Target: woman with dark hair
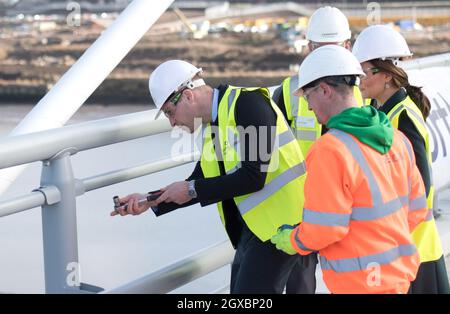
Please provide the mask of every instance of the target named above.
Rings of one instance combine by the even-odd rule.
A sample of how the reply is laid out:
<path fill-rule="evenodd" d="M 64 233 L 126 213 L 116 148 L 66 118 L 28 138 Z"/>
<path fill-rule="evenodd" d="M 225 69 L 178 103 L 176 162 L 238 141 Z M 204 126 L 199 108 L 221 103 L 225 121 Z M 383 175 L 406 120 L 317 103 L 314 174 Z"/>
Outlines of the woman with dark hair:
<path fill-rule="evenodd" d="M 426 188 L 429 213 L 427 219 L 413 230 L 412 237 L 418 249 L 421 262 L 416 279 L 411 285 L 410 293 L 450 293 L 449 284 L 440 240 L 433 215 L 433 200 L 434 192 L 431 163 L 432 164 L 428 133 L 425 122 L 430 112 L 430 102 L 419 87 L 412 86 L 409 82 L 407 73 L 397 65 L 398 61 L 412 55 L 406 42 L 402 35 L 390 27 L 382 25 L 375 25 L 364 29 L 358 37 L 354 45 L 353 52 L 359 61 L 366 76 L 361 80 L 360 89 L 364 98 L 374 99 L 374 105 L 388 116 L 393 126 L 403 132 L 412 144 L 417 166 L 420 172 Z"/>

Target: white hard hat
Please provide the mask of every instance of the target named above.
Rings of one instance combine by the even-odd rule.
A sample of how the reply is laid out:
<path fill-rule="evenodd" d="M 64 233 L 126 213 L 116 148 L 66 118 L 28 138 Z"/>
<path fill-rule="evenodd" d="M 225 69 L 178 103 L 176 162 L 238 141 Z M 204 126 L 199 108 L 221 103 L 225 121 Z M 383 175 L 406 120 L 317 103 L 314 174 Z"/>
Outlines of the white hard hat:
<path fill-rule="evenodd" d="M 296 90 L 294 94 L 299 95 L 302 88 L 312 82 L 323 77 L 334 76 L 342 76 L 351 75 L 364 76 L 364 73 L 359 62 L 349 50 L 337 45 L 327 45 L 318 48 L 311 52 L 304 60 L 300 66 L 299 71 L 298 89 Z"/>
<path fill-rule="evenodd" d="M 338 8 L 327 6 L 317 9 L 311 16 L 309 21 L 306 36 L 307 40 L 320 43 L 323 42 L 342 42 L 351 38 L 351 32 L 349 27 L 349 23 L 346 17 Z"/>
<path fill-rule="evenodd" d="M 159 116 L 162 105 L 166 102 L 170 95 L 185 88 L 193 89 L 193 88 L 205 85 L 204 81 L 200 79 L 195 81 L 192 80 L 196 75 L 202 72 L 202 69 L 195 66 L 185 61 L 179 60 L 170 60 L 159 65 L 151 74 L 149 80 L 149 87 L 150 93 L 156 106 L 160 110 L 155 118 Z"/>
<path fill-rule="evenodd" d="M 373 25 L 366 28 L 360 33 L 355 42 L 352 51 L 360 63 L 375 59 L 395 59 L 412 56 L 407 43 L 401 34 L 389 26 L 383 25 Z"/>

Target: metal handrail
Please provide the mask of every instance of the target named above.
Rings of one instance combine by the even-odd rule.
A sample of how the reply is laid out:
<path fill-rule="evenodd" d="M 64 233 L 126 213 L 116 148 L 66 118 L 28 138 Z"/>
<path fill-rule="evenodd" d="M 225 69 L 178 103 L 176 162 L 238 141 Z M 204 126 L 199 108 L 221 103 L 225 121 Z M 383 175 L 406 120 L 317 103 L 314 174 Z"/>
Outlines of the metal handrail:
<path fill-rule="evenodd" d="M 45 166 L 51 167 L 55 160 L 70 160 L 70 156 L 77 152 L 157 134 L 168 132 L 171 128 L 167 120 L 153 120 L 154 112 L 147 111 L 102 119 L 35 133 L 8 137 L 0 140 L 0 168 L 9 167 L 42 160 Z M 234 253 L 229 241 L 225 241 L 177 262 L 149 275 L 120 287 L 111 290 L 105 293 L 164 293 L 180 287 L 189 282 L 229 264 L 232 260 Z M 72 189 L 74 197 L 80 196 L 89 191 L 137 178 L 146 175 L 190 163 L 199 158 L 199 152 L 191 152 L 186 154 L 176 156 L 136 166 L 108 172 L 81 179 L 72 178 Z M 40 206 L 44 209 L 54 205 L 64 206 L 63 194 L 68 191 L 53 185 L 48 184 L 27 194 L 6 200 L 0 202 L 0 217 L 9 215 Z M 102 290 L 93 286 L 86 290 L 89 285 L 82 283 L 79 289 L 68 289 L 59 284 L 60 275 L 48 276 L 46 271 L 46 289 L 50 292 L 69 292 L 76 293 L 97 292 Z M 76 255 L 76 230 L 72 237 L 66 233 L 63 241 L 73 241 L 69 245 L 75 245 L 72 251 Z M 54 263 L 55 259 L 51 252 L 49 260 Z M 65 258 L 56 256 L 56 261 L 60 262 Z"/>
<path fill-rule="evenodd" d="M 37 207 L 42 206 L 45 202 L 45 195 L 37 191 L 36 192 L 32 192 L 26 195 L 21 196 L 17 197 L 4 201 L 0 202 L 0 217 L 11 215 L 17 213 Z"/>
<path fill-rule="evenodd" d="M 418 59 L 410 60 L 406 62 L 401 66 L 406 70 L 415 70 L 433 67 L 439 67 L 450 66 L 450 53 L 443 53 L 445 54 L 440 54 L 438 55 L 420 58 Z"/>
<path fill-rule="evenodd" d="M 137 166 L 118 170 L 101 174 L 78 180 L 76 180 L 76 196 L 82 195 L 86 192 L 98 189 L 104 187 L 123 182 L 154 173 L 193 162 L 199 158 L 199 153 L 190 153 L 177 156 L 170 159 L 164 159 L 154 162 L 147 163 Z M 47 202 L 44 191 L 34 191 L 24 195 L 16 197 L 0 202 L 0 217 L 6 216 L 38 207 L 43 205 Z"/>
<path fill-rule="evenodd" d="M 199 159 L 200 155 L 198 152 L 193 152 L 187 154 L 176 156 L 169 159 L 165 159 L 150 163 L 134 167 L 119 170 L 83 179 L 83 183 L 85 191 L 89 191 L 133 179 L 146 175 L 187 164 Z"/>
<path fill-rule="evenodd" d="M 234 250 L 231 246 L 228 240 L 221 243 L 214 245 L 164 268 L 117 288 L 104 292 L 112 294 L 122 294 L 127 293 L 131 294 L 144 293 L 167 293 L 205 275 L 226 265 L 231 263 L 234 254 Z"/>
<path fill-rule="evenodd" d="M 151 110 L 124 115 L 66 126 L 56 129 L 43 131 L 22 135 L 10 136 L 0 139 L 0 169 L 6 168 L 38 161 L 50 159 L 61 151 L 67 148 L 67 142 L 78 152 L 99 147 L 157 134 L 167 132 L 171 130 L 170 124 L 167 119 L 153 120 L 155 111 Z"/>

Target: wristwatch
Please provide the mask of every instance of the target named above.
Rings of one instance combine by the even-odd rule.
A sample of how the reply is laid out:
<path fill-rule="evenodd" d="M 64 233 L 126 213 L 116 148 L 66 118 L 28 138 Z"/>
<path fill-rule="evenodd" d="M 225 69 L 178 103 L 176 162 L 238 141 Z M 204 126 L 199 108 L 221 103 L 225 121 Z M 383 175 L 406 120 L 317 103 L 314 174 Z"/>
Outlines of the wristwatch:
<path fill-rule="evenodd" d="M 188 195 L 192 198 L 197 198 L 197 194 L 195 188 L 195 180 L 190 180 L 192 181 L 188 181 Z"/>

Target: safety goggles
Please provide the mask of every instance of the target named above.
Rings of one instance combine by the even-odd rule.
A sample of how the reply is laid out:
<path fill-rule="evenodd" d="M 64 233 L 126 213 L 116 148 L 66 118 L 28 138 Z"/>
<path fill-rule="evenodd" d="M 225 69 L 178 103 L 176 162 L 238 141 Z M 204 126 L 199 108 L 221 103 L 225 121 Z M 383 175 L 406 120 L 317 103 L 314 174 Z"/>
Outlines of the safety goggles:
<path fill-rule="evenodd" d="M 302 95 L 305 99 L 308 103 L 309 102 L 309 98 L 311 93 L 320 87 L 320 85 L 316 85 L 316 86 L 306 89 L 303 91 Z"/>
<path fill-rule="evenodd" d="M 375 67 L 370 67 L 372 68 L 363 69 L 363 71 L 366 76 L 366 78 L 369 72 L 373 75 L 374 75 L 381 72 L 381 70 L 380 69 Z"/>
<path fill-rule="evenodd" d="M 176 111 L 178 103 L 179 103 L 182 97 L 183 91 L 188 88 L 184 88 L 184 89 L 174 93 L 168 98 L 167 102 L 172 104 L 175 108 L 176 109 L 167 108 L 164 110 L 162 110 L 162 111 L 167 118 L 171 118 L 171 117 L 175 116 Z"/>
<path fill-rule="evenodd" d="M 176 107 L 179 102 L 180 102 L 182 94 L 183 94 L 184 90 L 189 89 L 194 89 L 201 86 L 205 85 L 205 83 L 203 79 L 199 79 L 195 80 L 189 80 L 185 83 L 181 84 L 177 91 L 175 91 L 171 94 L 170 95 L 164 103 L 164 104 L 169 103 L 173 104 Z M 170 109 L 163 110 L 164 105 L 162 106 L 158 112 L 155 117 L 156 120 L 162 112 L 164 113 L 166 117 L 173 117 L 175 113 L 174 114 L 175 110 L 168 110 Z"/>
<path fill-rule="evenodd" d="M 188 89 L 186 88 L 183 89 L 179 91 L 175 92 L 170 96 L 169 97 L 167 102 L 169 102 L 175 106 L 177 106 L 178 103 L 181 99 L 182 94 L 185 89 Z"/>

